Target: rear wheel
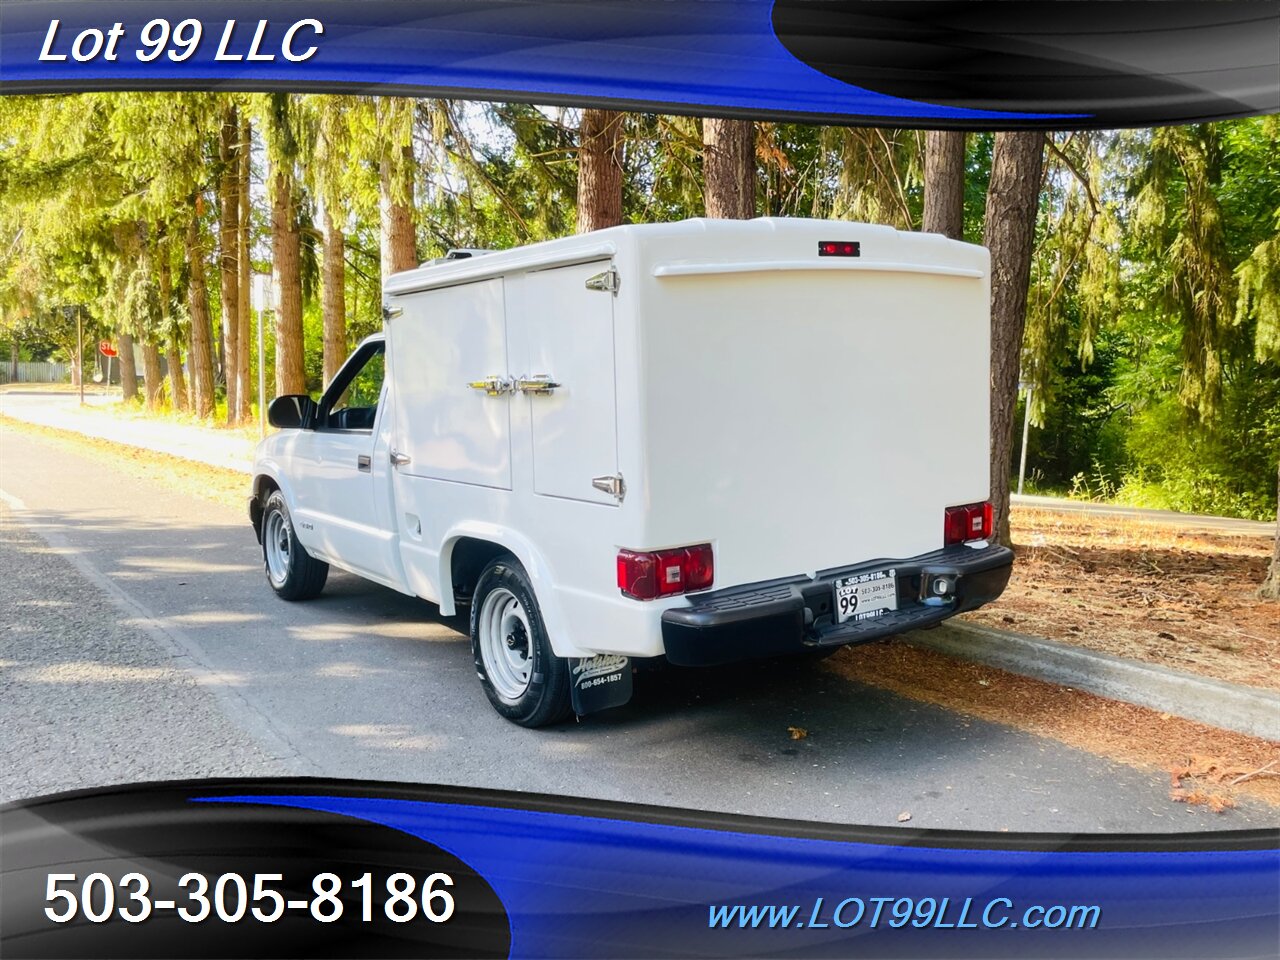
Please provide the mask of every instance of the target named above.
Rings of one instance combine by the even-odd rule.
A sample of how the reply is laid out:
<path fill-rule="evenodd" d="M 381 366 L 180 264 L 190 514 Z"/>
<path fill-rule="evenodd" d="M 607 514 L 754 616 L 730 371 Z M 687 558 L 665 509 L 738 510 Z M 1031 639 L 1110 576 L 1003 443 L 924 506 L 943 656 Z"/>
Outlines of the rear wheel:
<path fill-rule="evenodd" d="M 274 491 L 268 498 L 263 510 L 262 527 L 262 545 L 265 571 L 270 586 L 282 599 L 293 601 L 311 599 L 320 594 L 327 579 L 328 564 L 311 557 L 297 540 L 284 496 L 280 491 Z"/>
<path fill-rule="evenodd" d="M 504 557 L 491 562 L 480 575 L 471 604 L 470 631 L 476 669 L 489 701 L 502 716 L 524 727 L 538 727 L 564 720 L 571 713 L 569 664 L 552 651 L 529 580 L 523 568 L 514 558 Z"/>

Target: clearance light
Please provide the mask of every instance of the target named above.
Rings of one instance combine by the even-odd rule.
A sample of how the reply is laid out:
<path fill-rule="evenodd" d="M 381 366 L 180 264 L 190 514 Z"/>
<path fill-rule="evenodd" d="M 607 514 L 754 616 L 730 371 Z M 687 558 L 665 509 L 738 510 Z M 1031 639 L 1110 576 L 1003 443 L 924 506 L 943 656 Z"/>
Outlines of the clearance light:
<path fill-rule="evenodd" d="M 818 256 L 860 257 L 860 242 L 852 241 L 821 241 L 818 245 Z"/>
<path fill-rule="evenodd" d="M 681 594 L 710 587 L 714 579 L 713 551 L 709 543 L 654 552 L 623 550 L 617 555 L 617 585 L 624 595 L 637 599 L 646 600 Z"/>

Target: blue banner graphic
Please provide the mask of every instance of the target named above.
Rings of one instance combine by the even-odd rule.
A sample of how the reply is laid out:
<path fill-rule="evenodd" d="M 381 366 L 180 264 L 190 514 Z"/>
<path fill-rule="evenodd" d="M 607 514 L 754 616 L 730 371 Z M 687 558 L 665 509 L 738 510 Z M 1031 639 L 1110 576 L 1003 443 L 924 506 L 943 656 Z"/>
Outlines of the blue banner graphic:
<path fill-rule="evenodd" d="M 461 0 L 126 0 L 111 4 L 81 0 L 6 0 L 0 10 L 0 91 L 193 88 L 324 90 L 347 89 L 550 103 L 599 104 L 677 112 L 992 129 L 1023 126 L 1063 127 L 1172 122 L 1264 112 L 1280 107 L 1280 4 L 1164 2 L 1157 21 L 1145 1 L 990 4 L 883 1 L 854 3 L 805 0 Z"/>
<path fill-rule="evenodd" d="M 205 798 L 214 802 L 277 805 L 332 813 L 380 824 L 437 845 L 467 863 L 488 881 L 508 912 L 513 957 L 614 956 L 1112 956 L 1137 957 L 1267 955 L 1280 929 L 1280 851 L 1274 841 L 1268 849 L 1141 850 L 988 849 L 975 834 L 973 846 L 932 847 L 929 831 L 898 831 L 900 844 L 839 841 L 510 808 L 345 796 L 244 796 Z"/>

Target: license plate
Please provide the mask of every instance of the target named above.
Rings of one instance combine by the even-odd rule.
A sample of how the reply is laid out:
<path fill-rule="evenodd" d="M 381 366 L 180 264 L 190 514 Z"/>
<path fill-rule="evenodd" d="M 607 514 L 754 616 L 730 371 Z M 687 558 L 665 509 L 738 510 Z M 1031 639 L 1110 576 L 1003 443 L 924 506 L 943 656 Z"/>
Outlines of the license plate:
<path fill-rule="evenodd" d="M 897 609 L 896 569 L 888 569 L 839 578 L 834 581 L 834 598 L 837 623 L 872 619 Z"/>

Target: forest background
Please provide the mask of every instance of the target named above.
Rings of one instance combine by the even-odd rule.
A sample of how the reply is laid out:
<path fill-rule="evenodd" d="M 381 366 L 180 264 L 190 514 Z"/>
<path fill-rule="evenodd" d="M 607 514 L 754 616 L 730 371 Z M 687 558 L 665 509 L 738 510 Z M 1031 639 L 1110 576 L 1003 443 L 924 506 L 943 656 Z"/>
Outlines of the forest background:
<path fill-rule="evenodd" d="M 1182 511 L 1259 519 L 1276 517 L 1280 450 L 1280 117 L 1267 117 L 1143 130 L 988 134 L 821 126 L 471 102 L 311 94 L 112 93 L 0 98 L 0 362 L 67 359 L 77 378 L 101 338 L 120 344 L 123 397 L 154 411 L 234 424 L 252 421 L 258 369 L 251 290 L 253 274 L 271 273 L 279 293 L 264 352 L 268 395 L 320 391 L 358 339 L 380 328 L 382 279 L 456 247 L 501 248 L 614 225 L 693 217 L 798 216 L 857 220 L 933 231 L 989 246 L 993 257 L 993 497 L 1003 519 L 1027 402 L 1032 426 L 1027 454 L 1027 490 Z M 84 357 L 77 356 L 77 323 L 84 328 Z M 1278 588 L 1280 557 L 1266 589 Z"/>

